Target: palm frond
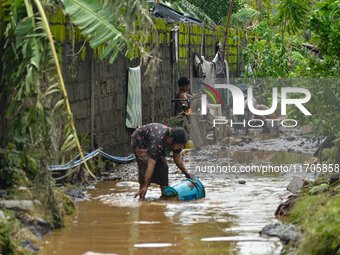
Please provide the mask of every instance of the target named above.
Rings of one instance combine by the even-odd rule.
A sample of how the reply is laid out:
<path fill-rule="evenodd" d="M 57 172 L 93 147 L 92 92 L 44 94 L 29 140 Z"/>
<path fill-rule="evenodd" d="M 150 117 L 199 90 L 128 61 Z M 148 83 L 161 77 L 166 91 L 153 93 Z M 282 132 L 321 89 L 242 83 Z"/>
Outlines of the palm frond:
<path fill-rule="evenodd" d="M 249 25 L 251 21 L 252 21 L 258 17 L 259 16 L 259 12 L 251 8 L 244 8 L 236 13 L 231 15 L 230 20 L 230 25 L 240 29 L 245 27 Z M 226 19 L 222 24 L 225 25 L 226 23 Z"/>
<path fill-rule="evenodd" d="M 284 1 L 280 1 L 279 5 L 278 6 L 278 10 L 279 12 L 275 18 L 275 20 L 274 24 L 279 24 L 283 22 L 286 22 L 286 28 L 290 34 L 294 34 L 295 33 L 300 29 L 302 29 L 304 25 L 304 21 L 306 20 L 309 10 L 309 8 L 305 1 L 290 0 L 286 0 Z"/>

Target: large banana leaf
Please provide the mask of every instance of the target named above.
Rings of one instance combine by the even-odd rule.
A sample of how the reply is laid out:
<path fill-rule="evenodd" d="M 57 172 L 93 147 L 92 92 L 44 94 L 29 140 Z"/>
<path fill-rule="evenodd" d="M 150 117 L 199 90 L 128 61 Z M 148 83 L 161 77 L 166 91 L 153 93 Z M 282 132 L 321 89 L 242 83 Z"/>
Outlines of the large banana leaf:
<path fill-rule="evenodd" d="M 88 39 L 92 48 L 97 48 L 98 46 L 105 45 L 107 46 L 106 50 L 102 51 L 101 56 L 102 59 L 112 52 L 110 63 L 113 62 L 118 52 L 126 46 L 126 55 L 133 58 L 134 52 L 133 42 L 124 36 L 124 28 L 113 23 L 116 19 L 110 11 L 110 8 L 106 8 L 96 1 L 76 0 L 63 0 L 64 6 L 64 12 L 71 15 L 75 24 L 82 30 L 82 34 Z"/>

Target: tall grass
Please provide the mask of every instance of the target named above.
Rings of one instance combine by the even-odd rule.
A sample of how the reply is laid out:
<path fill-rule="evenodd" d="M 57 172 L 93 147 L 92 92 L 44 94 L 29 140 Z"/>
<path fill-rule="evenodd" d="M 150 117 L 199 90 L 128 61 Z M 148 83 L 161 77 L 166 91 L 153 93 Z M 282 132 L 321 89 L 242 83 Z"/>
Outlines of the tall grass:
<path fill-rule="evenodd" d="M 311 254 L 315 255 L 332 254 L 340 254 L 340 194 L 336 191 L 332 191 L 327 193 L 323 193 L 318 195 L 311 195 L 307 194 L 299 198 L 294 207 L 290 216 L 290 221 L 297 224 L 301 229 L 303 233 L 303 237 L 298 247 L 298 254 Z"/>

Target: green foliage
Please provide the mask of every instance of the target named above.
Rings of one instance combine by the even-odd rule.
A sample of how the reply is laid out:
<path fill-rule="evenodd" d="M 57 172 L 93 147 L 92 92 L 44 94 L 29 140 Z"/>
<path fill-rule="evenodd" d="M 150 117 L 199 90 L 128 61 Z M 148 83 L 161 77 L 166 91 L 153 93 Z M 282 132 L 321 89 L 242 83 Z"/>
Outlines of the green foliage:
<path fill-rule="evenodd" d="M 231 0 L 213 0 L 209 1 L 201 0 L 189 0 L 187 1 L 199 8 L 209 17 L 214 21 L 216 25 L 221 25 L 222 21 L 228 16 Z M 236 13 L 236 12 L 244 7 L 243 1 L 239 0 L 235 0 L 233 4 L 232 11 L 232 13 Z M 179 2 L 181 1 L 176 1 Z"/>
<path fill-rule="evenodd" d="M 25 232 L 23 228 L 22 223 L 15 218 L 14 212 L 5 210 L 3 211 L 6 218 L 0 219 L 0 254 L 4 254 L 11 255 L 18 254 L 25 255 L 34 254 L 27 248 L 23 248 L 22 243 L 23 242 L 32 238 L 32 234 Z"/>
<path fill-rule="evenodd" d="M 313 37 L 311 42 L 316 45 L 320 48 L 322 53 L 331 56 L 335 56 L 340 57 L 340 43 L 339 45 L 340 37 L 340 1 L 332 0 L 324 1 L 318 4 L 318 9 L 315 10 L 310 20 L 309 25 L 313 33 Z"/>
<path fill-rule="evenodd" d="M 274 1 L 268 0 L 247 0 L 245 6 L 253 9 L 258 11 L 259 13 L 258 22 L 257 21 L 254 23 L 258 23 L 261 22 L 264 20 L 269 23 L 271 23 L 272 16 L 275 11 L 273 10 L 275 10 L 274 5 L 275 7 Z"/>
<path fill-rule="evenodd" d="M 322 184 L 317 186 L 315 186 L 309 189 L 309 194 L 313 195 L 327 191 L 328 191 L 329 187 L 329 185 L 325 183 Z"/>
<path fill-rule="evenodd" d="M 147 6 L 144 1 L 136 0 L 117 1 L 107 2 L 104 7 L 98 1 L 76 0 L 63 0 L 65 14 L 71 14 L 73 21 L 82 31 L 82 33 L 90 43 L 91 47 L 95 49 L 101 46 L 105 45 L 105 49 L 101 53 L 100 57 L 103 59 L 111 54 L 109 62 L 112 63 L 119 52 L 122 52 L 131 59 L 135 56 L 135 50 L 138 48 L 141 53 L 148 55 L 144 47 L 147 41 L 150 31 L 150 26 L 156 34 L 152 21 L 147 12 Z"/>
<path fill-rule="evenodd" d="M 24 6 L 21 1 L 8 1 L 7 4 L 9 21 L 5 35 L 6 42 L 5 47 L 5 53 L 2 58 L 3 67 L 3 71 L 1 79 L 2 83 L 7 85 L 3 89 L 3 95 L 9 99 L 8 104 L 7 111 L 5 116 L 11 124 L 10 129 L 7 134 L 7 138 L 12 137 L 15 142 L 17 148 L 21 151 L 32 151 L 36 150 L 36 155 L 39 156 L 39 150 L 50 151 L 51 161 L 58 160 L 63 153 L 59 153 L 60 146 L 64 152 L 69 152 L 75 147 L 74 136 L 68 123 L 63 99 L 56 94 L 60 92 L 59 82 L 55 79 L 56 73 L 51 48 L 46 36 L 46 32 L 40 18 L 32 15 L 36 10 L 27 1 Z M 64 145 L 60 139 L 65 137 Z"/>
<path fill-rule="evenodd" d="M 11 227 L 7 224 L 6 225 L 4 220 L 0 220 L 0 253 L 3 254 L 14 254 L 15 248 L 15 246 L 11 238 L 12 231 Z"/>
<path fill-rule="evenodd" d="M 259 12 L 251 8 L 243 8 L 236 13 L 232 14 L 230 18 L 230 26 L 237 28 L 242 29 L 246 28 L 252 24 L 252 21 L 258 18 L 260 14 Z M 226 26 L 227 20 L 227 16 L 226 18 L 222 23 L 223 26 Z"/>
<path fill-rule="evenodd" d="M 298 224 L 303 232 L 303 237 L 298 247 L 298 254 L 339 254 L 340 234 L 340 212 L 339 208 L 340 204 L 340 197 L 337 191 L 335 196 L 330 197 L 330 194 L 326 193 L 315 195 L 303 195 L 294 205 L 294 207 L 289 220 Z"/>
<path fill-rule="evenodd" d="M 243 51 L 244 62 L 249 68 L 245 70 L 244 77 L 269 78 L 284 78 L 289 77 L 291 72 L 294 70 L 297 65 L 302 63 L 304 57 L 301 55 L 302 49 L 302 45 L 292 40 L 287 44 L 283 44 L 281 36 L 277 34 L 273 35 L 265 21 L 256 26 L 253 30 L 254 37 L 250 44 L 250 41 Z"/>
<path fill-rule="evenodd" d="M 334 164 L 339 145 L 339 139 L 335 139 L 337 140 L 333 141 L 334 144 L 335 145 L 330 148 L 326 148 L 320 151 L 319 156 L 319 161 L 323 164 L 329 165 L 330 164 Z"/>
<path fill-rule="evenodd" d="M 190 16 L 203 21 L 204 23 L 210 26 L 216 25 L 215 24 L 215 23 L 203 10 L 186 0 L 182 0 L 177 2 L 176 1 L 174 2 L 170 5 L 171 7 L 172 8 L 182 13 L 186 13 L 190 15 Z"/>
<path fill-rule="evenodd" d="M 11 187 L 15 185 L 21 185 L 25 186 L 30 182 L 28 181 L 34 179 L 38 171 L 35 157 L 33 155 L 29 155 L 26 151 L 18 151 L 13 144 L 10 143 L 7 148 L 0 151 L 0 188 L 5 189 Z"/>
<path fill-rule="evenodd" d="M 61 75 L 57 76 L 55 59 L 54 48 L 58 49 L 58 45 L 49 41 L 50 36 L 48 26 L 44 19 L 43 11 L 40 6 L 40 1 L 10 0 L 3 4 L 6 10 L 5 52 L 1 59 L 3 70 L 1 81 L 2 86 L 0 96 L 8 99 L 7 110 L 4 116 L 10 124 L 6 142 L 11 141 L 15 146 L 12 154 L 15 162 L 14 166 L 2 167 L 2 175 L 9 177 L 20 170 L 26 171 L 27 177 L 31 180 L 36 178 L 49 187 L 50 175 L 48 168 L 49 164 L 67 162 L 74 157 L 74 149 L 78 142 L 68 102 Z M 93 47 L 98 48 L 102 46 L 107 46 L 101 53 L 103 58 L 113 51 L 110 59 L 111 63 L 120 50 L 130 57 L 133 57 L 137 47 L 146 56 L 144 45 L 149 36 L 149 32 L 156 32 L 150 29 L 151 20 L 146 11 L 144 1 L 134 0 L 107 2 L 102 6 L 99 2 L 75 1 L 65 1 L 65 10 L 71 13 L 75 22 L 81 28 Z M 9 180 L 13 186 L 18 178 Z M 2 161 L 2 165 L 12 163 L 8 161 Z M 34 167 L 29 166 L 30 161 L 35 163 Z M 57 72 L 61 73 L 58 67 Z M 48 193 L 52 190 L 48 188 Z"/>
<path fill-rule="evenodd" d="M 66 215 L 73 215 L 77 210 L 77 208 L 72 200 L 68 195 L 64 194 L 63 195 L 63 207 Z"/>
<path fill-rule="evenodd" d="M 338 114 L 340 110 L 340 84 L 338 80 L 340 72 L 340 48 L 339 44 L 340 38 L 339 34 L 340 22 L 339 1 L 331 0 L 318 3 L 316 8 L 309 22 L 309 26 L 312 32 L 312 36 L 311 43 L 319 47 L 324 58 L 323 60 L 312 58 L 307 59 L 306 61 L 299 65 L 295 72 L 294 76 L 308 78 L 313 78 L 307 83 L 306 87 L 311 93 L 312 97 L 306 106 L 311 110 L 312 116 L 306 118 L 295 112 L 290 113 L 301 119 L 301 124 L 306 123 L 312 125 L 315 136 L 323 136 L 332 135 L 338 138 L 340 137 L 340 124 Z M 334 163 L 334 157 L 335 155 L 334 150 L 329 156 L 330 163 Z"/>
<path fill-rule="evenodd" d="M 303 77 L 307 77 L 303 83 L 303 87 L 309 90 L 312 96 L 310 100 L 306 105 L 306 107 L 312 114 L 312 116 L 305 116 L 296 110 L 292 110 L 290 113 L 291 116 L 299 117 L 301 124 L 310 124 L 314 131 L 314 136 L 323 136 L 332 135 L 336 137 L 340 137 L 340 121 L 337 115 L 340 111 L 340 106 L 339 102 L 340 98 L 340 80 L 334 77 L 338 76 L 340 68 L 340 64 L 337 58 L 326 57 L 323 62 L 313 58 L 307 60 L 305 64 L 300 65 L 296 72 Z M 310 77 L 311 79 L 306 79 Z"/>
<path fill-rule="evenodd" d="M 59 82 L 56 78 L 55 64 L 51 45 L 48 39 L 46 30 L 35 5 L 28 1 L 11 0 L 5 3 L 7 10 L 7 26 L 5 34 L 5 52 L 2 58 L 3 72 L 0 81 L 5 85 L 2 89 L 2 95 L 9 100 L 5 117 L 10 124 L 10 129 L 7 134 L 8 143 L 1 161 L 2 168 L 1 175 L 5 177 L 5 187 L 16 186 L 21 184 L 33 183 L 36 194 L 43 194 L 46 198 L 43 205 L 53 212 L 55 226 L 61 226 L 62 216 L 58 207 L 53 189 L 54 182 L 48 169 L 48 165 L 55 161 L 68 157 L 72 157 L 72 149 L 76 146 L 71 118 L 67 114 Z M 57 49 L 59 45 L 54 45 Z"/>
<path fill-rule="evenodd" d="M 290 34 L 296 34 L 299 30 L 303 28 L 307 19 L 309 11 L 308 6 L 308 2 L 305 0 L 304 1 L 298 0 L 280 0 L 277 8 L 278 14 L 275 16 L 273 25 L 277 25 L 282 24 L 282 34 L 286 31 Z"/>
<path fill-rule="evenodd" d="M 87 133 L 80 139 L 81 147 L 86 151 L 90 151 L 91 149 L 91 142 L 88 138 L 88 133 Z"/>

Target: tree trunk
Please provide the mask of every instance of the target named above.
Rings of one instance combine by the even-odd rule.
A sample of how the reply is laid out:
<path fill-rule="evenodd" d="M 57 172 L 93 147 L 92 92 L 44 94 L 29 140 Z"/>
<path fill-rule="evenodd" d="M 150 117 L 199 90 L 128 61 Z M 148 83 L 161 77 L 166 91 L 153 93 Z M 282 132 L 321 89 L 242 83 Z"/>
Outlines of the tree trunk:
<path fill-rule="evenodd" d="M 286 20 L 284 20 L 282 32 L 282 44 L 284 44 L 284 35 L 286 27 Z"/>
<path fill-rule="evenodd" d="M 262 20 L 262 0 L 258 0 L 258 4 L 259 14 L 259 22 L 262 22 L 263 18 Z"/>

